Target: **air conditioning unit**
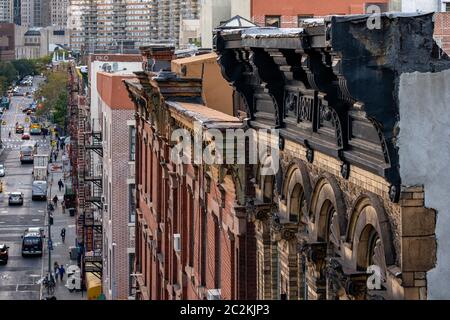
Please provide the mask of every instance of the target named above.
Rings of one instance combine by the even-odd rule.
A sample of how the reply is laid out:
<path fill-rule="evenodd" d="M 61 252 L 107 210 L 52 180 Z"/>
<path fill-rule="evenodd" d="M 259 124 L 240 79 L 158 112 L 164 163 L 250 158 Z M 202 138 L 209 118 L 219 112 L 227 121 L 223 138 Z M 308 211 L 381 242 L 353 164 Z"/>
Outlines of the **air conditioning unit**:
<path fill-rule="evenodd" d="M 103 204 L 103 210 L 106 212 L 108 212 L 108 205 L 107 204 Z"/>
<path fill-rule="evenodd" d="M 211 289 L 207 291 L 207 300 L 221 300 L 221 289 Z"/>
<path fill-rule="evenodd" d="M 181 235 L 179 234 L 174 234 L 174 248 L 175 252 L 180 252 L 181 250 Z"/>

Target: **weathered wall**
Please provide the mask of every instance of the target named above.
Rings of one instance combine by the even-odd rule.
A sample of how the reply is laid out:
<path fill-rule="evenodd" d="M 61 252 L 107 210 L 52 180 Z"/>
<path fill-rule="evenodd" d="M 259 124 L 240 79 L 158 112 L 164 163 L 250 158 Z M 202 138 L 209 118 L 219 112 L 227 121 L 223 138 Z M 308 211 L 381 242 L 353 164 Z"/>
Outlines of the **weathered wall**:
<path fill-rule="evenodd" d="M 441 0 L 403 0 L 402 3 L 402 11 L 405 12 L 412 12 L 421 11 L 425 12 L 438 11 L 440 10 L 441 3 Z"/>
<path fill-rule="evenodd" d="M 201 43 L 202 47 L 207 48 L 212 48 L 212 38 L 213 40 L 212 30 L 220 25 L 224 21 L 230 19 L 231 5 L 230 0 L 203 0 L 201 4 L 201 11 L 200 15 L 202 18 L 200 22 Z"/>
<path fill-rule="evenodd" d="M 428 273 L 428 299 L 450 299 L 450 251 L 448 247 L 450 240 L 450 217 L 448 208 L 450 207 L 450 172 L 449 168 L 450 150 L 450 115 L 449 111 L 450 91 L 450 70 L 438 73 L 414 73 L 402 74 L 400 81 L 399 93 L 400 119 L 399 153 L 400 161 L 400 172 L 403 185 L 424 185 L 425 195 L 425 206 L 437 210 L 436 236 L 437 240 L 437 266 Z"/>

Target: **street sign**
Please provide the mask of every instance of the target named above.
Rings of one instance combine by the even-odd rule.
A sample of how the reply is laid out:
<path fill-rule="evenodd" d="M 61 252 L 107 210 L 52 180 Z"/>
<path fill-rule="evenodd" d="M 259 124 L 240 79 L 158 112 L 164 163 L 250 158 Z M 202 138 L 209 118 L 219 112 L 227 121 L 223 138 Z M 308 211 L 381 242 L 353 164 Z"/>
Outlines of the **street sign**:
<path fill-rule="evenodd" d="M 53 250 L 53 244 L 51 239 L 49 239 L 48 242 L 48 248 L 49 250 Z"/>

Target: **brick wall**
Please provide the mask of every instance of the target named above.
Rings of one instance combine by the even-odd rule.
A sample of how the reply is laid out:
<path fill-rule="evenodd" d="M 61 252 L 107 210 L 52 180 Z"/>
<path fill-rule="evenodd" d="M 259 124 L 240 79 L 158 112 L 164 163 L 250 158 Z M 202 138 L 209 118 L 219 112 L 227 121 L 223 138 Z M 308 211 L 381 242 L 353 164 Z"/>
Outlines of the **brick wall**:
<path fill-rule="evenodd" d="M 435 16 L 435 38 L 438 43 L 444 51 L 448 54 L 450 54 L 450 13 L 444 12 L 440 13 L 436 13 Z"/>

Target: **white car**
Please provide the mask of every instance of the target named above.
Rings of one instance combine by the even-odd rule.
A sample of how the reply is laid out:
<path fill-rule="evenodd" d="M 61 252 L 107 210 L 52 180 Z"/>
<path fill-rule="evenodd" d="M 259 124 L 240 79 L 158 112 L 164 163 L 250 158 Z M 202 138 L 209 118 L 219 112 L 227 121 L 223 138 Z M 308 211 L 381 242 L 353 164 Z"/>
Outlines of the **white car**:
<path fill-rule="evenodd" d="M 0 177 L 4 177 L 6 172 L 5 166 L 2 164 L 0 164 Z"/>

